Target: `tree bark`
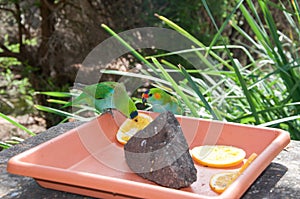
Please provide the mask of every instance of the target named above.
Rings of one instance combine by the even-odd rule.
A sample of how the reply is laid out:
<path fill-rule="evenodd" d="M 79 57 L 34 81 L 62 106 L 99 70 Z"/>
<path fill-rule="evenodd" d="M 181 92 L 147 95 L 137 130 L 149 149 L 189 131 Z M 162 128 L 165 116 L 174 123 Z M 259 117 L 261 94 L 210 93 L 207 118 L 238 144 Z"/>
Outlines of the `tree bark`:
<path fill-rule="evenodd" d="M 49 39 L 55 30 L 55 18 L 53 15 L 52 5 L 54 8 L 54 0 L 41 0 L 40 3 L 40 14 L 42 19 L 41 22 L 41 42 L 38 51 L 38 55 L 41 59 L 42 60 L 46 60 Z M 42 74 L 48 76 L 51 72 L 48 66 L 48 65 L 47 61 L 40 61 L 39 65 L 42 65 L 40 66 L 41 68 Z"/>

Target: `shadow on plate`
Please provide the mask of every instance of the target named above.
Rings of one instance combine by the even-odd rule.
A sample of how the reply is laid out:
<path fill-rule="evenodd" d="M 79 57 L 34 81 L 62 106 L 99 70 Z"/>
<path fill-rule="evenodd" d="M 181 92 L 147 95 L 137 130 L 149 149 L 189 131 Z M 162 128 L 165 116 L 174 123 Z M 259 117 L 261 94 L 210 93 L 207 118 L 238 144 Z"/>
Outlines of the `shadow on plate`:
<path fill-rule="evenodd" d="M 271 191 L 282 177 L 284 176 L 288 169 L 287 167 L 282 165 L 282 164 L 272 162 L 263 172 L 250 187 L 245 193 L 242 198 L 244 199 L 253 198 L 269 198 L 272 191 Z"/>

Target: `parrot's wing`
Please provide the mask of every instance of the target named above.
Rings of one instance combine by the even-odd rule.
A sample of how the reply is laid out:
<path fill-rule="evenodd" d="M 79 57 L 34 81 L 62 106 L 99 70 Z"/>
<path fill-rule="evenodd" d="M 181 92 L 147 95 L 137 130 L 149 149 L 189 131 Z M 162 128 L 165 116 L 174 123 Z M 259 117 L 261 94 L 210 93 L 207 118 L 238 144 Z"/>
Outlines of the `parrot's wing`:
<path fill-rule="evenodd" d="M 184 107 L 183 107 L 181 102 L 180 104 L 180 101 L 177 97 L 176 100 L 177 98 L 177 102 L 178 108 L 177 106 L 177 111 L 179 115 L 184 115 L 185 114 Z"/>
<path fill-rule="evenodd" d="M 106 111 L 108 109 L 114 109 L 116 108 L 112 99 L 112 95 L 110 95 L 110 96 L 103 99 L 95 99 L 94 101 L 94 105 L 97 110 L 102 113 Z"/>
<path fill-rule="evenodd" d="M 171 96 L 171 101 L 170 105 L 171 111 L 175 114 L 183 115 L 184 110 L 181 104 L 180 102 L 179 104 L 179 99 L 175 98 L 177 97 Z"/>
<path fill-rule="evenodd" d="M 100 99 L 105 98 L 109 95 L 111 95 L 114 91 L 115 86 L 119 84 L 118 82 L 103 82 L 101 83 L 95 84 L 87 86 L 83 89 L 83 92 L 95 98 L 96 99 Z"/>
<path fill-rule="evenodd" d="M 81 93 L 79 96 L 74 99 L 63 106 L 61 107 L 64 108 L 71 106 L 83 104 L 88 104 L 89 98 L 88 100 L 89 96 L 84 93 Z"/>
<path fill-rule="evenodd" d="M 112 99 L 116 109 L 120 111 L 122 113 L 127 117 L 132 119 L 133 117 L 137 116 L 137 109 L 134 103 L 130 97 L 129 97 L 124 85 L 119 83 L 119 84 L 115 87 L 114 92 L 112 96 L 114 98 Z"/>

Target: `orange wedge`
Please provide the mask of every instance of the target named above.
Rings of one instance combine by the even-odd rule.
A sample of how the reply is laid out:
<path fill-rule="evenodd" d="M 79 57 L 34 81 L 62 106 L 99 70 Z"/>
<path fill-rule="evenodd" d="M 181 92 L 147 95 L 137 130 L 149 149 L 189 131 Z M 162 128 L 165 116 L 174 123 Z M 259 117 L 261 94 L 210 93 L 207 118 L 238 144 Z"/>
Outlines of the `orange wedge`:
<path fill-rule="evenodd" d="M 222 193 L 236 178 L 237 173 L 235 172 L 223 172 L 215 174 L 211 177 L 209 184 L 212 190 L 217 193 Z"/>
<path fill-rule="evenodd" d="M 204 166 L 220 168 L 229 167 L 237 165 L 241 163 L 244 159 L 246 155 L 245 151 L 242 149 L 235 147 L 231 146 L 219 145 L 205 145 L 203 146 L 199 146 L 195 147 L 191 150 L 191 154 L 194 160 L 200 164 Z"/>
<path fill-rule="evenodd" d="M 126 144 L 129 139 L 137 132 L 140 130 L 144 129 L 147 125 L 153 121 L 152 117 L 149 116 L 149 115 L 141 113 L 139 113 L 137 117 L 134 120 L 130 119 L 126 119 L 120 127 L 116 135 L 116 138 L 118 142 L 122 144 Z"/>
<path fill-rule="evenodd" d="M 211 177 L 209 185 L 210 185 L 211 189 L 217 193 L 222 193 L 238 176 L 242 174 L 242 173 L 251 163 L 257 156 L 257 154 L 255 153 L 253 153 L 239 170 L 235 172 L 223 172 L 215 174 Z"/>

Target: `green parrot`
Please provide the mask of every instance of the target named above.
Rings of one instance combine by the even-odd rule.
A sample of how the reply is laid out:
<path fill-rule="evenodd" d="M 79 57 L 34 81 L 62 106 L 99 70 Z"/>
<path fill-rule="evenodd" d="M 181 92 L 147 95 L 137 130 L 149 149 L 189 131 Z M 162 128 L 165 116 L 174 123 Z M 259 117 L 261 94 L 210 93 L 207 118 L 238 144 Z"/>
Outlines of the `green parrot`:
<path fill-rule="evenodd" d="M 138 115 L 137 109 L 134 103 L 130 97 L 129 97 L 124 85 L 118 82 L 103 82 L 95 84 L 89 85 L 84 87 L 81 94 L 72 101 L 64 105 L 63 108 L 76 105 L 85 104 L 89 106 L 94 107 L 100 112 L 104 112 L 108 109 L 116 109 L 122 113 L 127 117 L 131 119 L 135 119 Z"/>
<path fill-rule="evenodd" d="M 152 105 L 152 109 L 154 112 L 158 112 L 171 111 L 172 113 L 181 115 L 183 112 L 183 110 L 178 101 L 176 98 L 164 91 L 158 88 L 153 88 L 149 90 L 148 90 L 142 94 L 142 101 L 144 104 L 148 102 L 148 103 Z"/>

